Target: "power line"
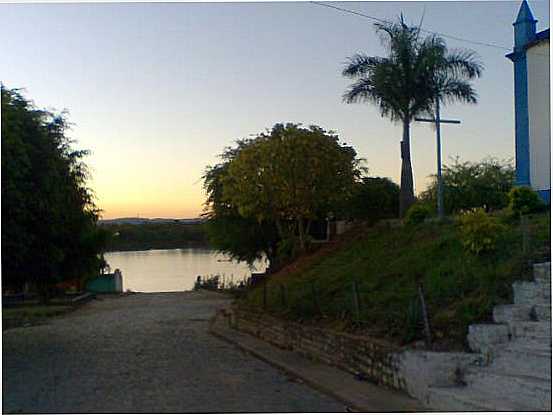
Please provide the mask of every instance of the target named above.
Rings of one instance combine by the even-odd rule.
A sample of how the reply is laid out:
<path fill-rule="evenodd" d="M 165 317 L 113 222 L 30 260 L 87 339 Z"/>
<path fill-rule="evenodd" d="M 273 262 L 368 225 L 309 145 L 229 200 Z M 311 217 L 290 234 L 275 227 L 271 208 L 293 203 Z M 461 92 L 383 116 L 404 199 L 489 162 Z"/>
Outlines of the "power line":
<path fill-rule="evenodd" d="M 454 40 L 473 44 L 482 46 L 491 47 L 505 51 L 510 51 L 513 50 L 509 47 L 486 42 L 483 42 L 466 39 L 438 32 L 427 30 L 420 28 L 420 31 L 427 33 Z M 347 9 L 329 4 L 316 1 L 309 1 L 313 4 L 330 8 L 343 12 L 355 15 L 372 20 L 382 23 L 391 24 L 389 23 L 394 23 L 388 20 L 379 18 L 372 16 L 353 10 Z M 539 54 L 546 57 L 547 55 Z"/>

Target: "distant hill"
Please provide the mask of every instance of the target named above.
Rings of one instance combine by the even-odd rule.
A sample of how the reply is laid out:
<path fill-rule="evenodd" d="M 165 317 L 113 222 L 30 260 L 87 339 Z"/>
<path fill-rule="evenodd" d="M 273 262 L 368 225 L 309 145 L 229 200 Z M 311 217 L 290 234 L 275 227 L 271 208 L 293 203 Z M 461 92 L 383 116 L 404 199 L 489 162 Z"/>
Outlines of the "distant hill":
<path fill-rule="evenodd" d="M 100 221 L 100 226 L 109 231 L 111 236 L 108 241 L 107 247 L 107 251 L 125 251 L 132 250 L 165 249 L 186 248 L 195 246 L 206 247 L 208 246 L 207 236 L 202 225 L 203 220 L 198 218 L 192 219 L 143 218 L 118 218 Z"/>
<path fill-rule="evenodd" d="M 203 222 L 203 219 L 199 218 L 183 219 L 161 218 L 149 218 L 129 217 L 124 218 L 104 219 L 97 221 L 101 225 L 126 224 L 135 224 L 133 225 L 142 224 L 168 223 L 193 224 L 199 224 Z"/>

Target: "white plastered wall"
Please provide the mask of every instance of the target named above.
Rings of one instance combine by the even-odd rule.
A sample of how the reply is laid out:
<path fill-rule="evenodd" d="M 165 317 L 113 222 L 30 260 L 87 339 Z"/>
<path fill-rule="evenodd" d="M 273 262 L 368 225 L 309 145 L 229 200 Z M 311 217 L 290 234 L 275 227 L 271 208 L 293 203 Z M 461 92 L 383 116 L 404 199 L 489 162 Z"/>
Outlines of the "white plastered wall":
<path fill-rule="evenodd" d="M 527 51 L 528 85 L 529 142 L 530 164 L 530 180 L 532 187 L 536 190 L 550 190 L 550 153 L 551 149 L 550 126 L 550 78 L 549 55 L 549 39 L 530 47 Z"/>

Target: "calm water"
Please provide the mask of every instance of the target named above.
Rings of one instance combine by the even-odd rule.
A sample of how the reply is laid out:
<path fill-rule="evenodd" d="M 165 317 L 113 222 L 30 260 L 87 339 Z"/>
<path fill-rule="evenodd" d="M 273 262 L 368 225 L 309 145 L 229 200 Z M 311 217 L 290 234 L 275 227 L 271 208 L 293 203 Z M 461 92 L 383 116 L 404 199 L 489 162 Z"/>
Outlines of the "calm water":
<path fill-rule="evenodd" d="M 228 262 L 228 257 L 208 249 L 194 248 L 186 249 L 155 250 L 141 251 L 117 252 L 105 253 L 105 259 L 109 264 L 112 271 L 118 268 L 123 272 L 123 289 L 141 292 L 155 292 L 182 291 L 192 289 L 197 276 L 224 275 L 226 280 L 239 281 L 251 274 L 251 271 L 246 263 Z M 254 272 L 263 272 L 265 268 L 265 262 L 254 263 Z"/>

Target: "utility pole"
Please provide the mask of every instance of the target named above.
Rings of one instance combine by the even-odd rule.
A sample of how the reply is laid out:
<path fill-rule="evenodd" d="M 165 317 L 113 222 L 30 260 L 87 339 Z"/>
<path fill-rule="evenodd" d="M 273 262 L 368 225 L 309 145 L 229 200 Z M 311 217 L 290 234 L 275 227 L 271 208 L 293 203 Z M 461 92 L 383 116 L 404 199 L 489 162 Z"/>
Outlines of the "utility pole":
<path fill-rule="evenodd" d="M 415 121 L 422 122 L 427 122 L 434 123 L 436 128 L 437 154 L 437 207 L 438 215 L 439 219 L 443 219 L 444 215 L 443 196 L 442 170 L 441 151 L 441 136 L 440 127 L 441 123 L 454 124 L 459 124 L 462 122 L 458 120 L 445 120 L 440 118 L 440 110 L 439 99 L 435 99 L 435 119 L 415 118 Z"/>

